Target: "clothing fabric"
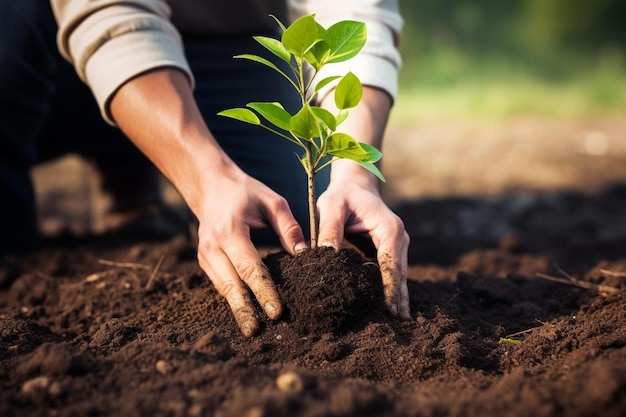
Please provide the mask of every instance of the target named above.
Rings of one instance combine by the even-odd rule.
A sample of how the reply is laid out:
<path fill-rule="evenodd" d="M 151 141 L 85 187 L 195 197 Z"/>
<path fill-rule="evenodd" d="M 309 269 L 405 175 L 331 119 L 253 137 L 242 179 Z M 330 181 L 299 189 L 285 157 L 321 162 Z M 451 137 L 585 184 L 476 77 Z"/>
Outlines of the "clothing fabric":
<path fill-rule="evenodd" d="M 178 68 L 186 73 L 193 84 L 194 75 L 185 56 L 181 34 L 211 36 L 252 35 L 260 31 L 269 32 L 277 27 L 268 14 L 274 14 L 284 21 L 315 13 L 318 21 L 325 26 L 346 19 L 363 21 L 367 24 L 368 39 L 362 53 L 350 61 L 327 66 L 318 79 L 331 75 L 342 75 L 350 70 L 358 76 L 363 84 L 383 89 L 394 99 L 397 92 L 397 74 L 401 59 L 396 47 L 402 23 L 396 0 L 353 0 L 347 1 L 325 0 L 233 0 L 226 1 L 189 0 L 51 0 L 59 28 L 57 40 L 60 51 L 75 67 L 82 80 L 92 89 L 104 118 L 114 124 L 109 111 L 109 102 L 116 90 L 128 80 L 151 69 L 168 66 Z M 331 84 L 320 91 L 321 97 L 331 88 Z"/>

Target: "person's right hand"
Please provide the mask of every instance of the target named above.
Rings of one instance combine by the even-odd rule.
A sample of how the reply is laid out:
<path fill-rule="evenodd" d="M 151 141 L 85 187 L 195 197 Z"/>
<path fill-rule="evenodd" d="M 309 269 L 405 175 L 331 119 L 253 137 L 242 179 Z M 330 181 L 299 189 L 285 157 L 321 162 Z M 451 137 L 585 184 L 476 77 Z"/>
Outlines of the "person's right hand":
<path fill-rule="evenodd" d="M 198 257 L 200 265 L 210 278 L 216 288 L 227 300 L 244 335 L 251 336 L 257 331 L 259 323 L 255 315 L 254 298 L 272 320 L 281 316 L 282 305 L 273 282 L 250 238 L 251 229 L 271 227 L 276 231 L 285 250 L 293 254 L 306 246 L 302 230 L 294 218 L 285 199 L 261 183 L 245 174 L 222 150 L 204 122 L 193 97 L 189 81 L 181 71 L 170 68 L 160 68 L 131 79 L 119 89 L 111 101 L 110 112 L 117 124 L 138 147 L 147 155 L 178 190 L 200 223 Z"/>
<path fill-rule="evenodd" d="M 273 281 L 250 238 L 250 230 L 271 227 L 276 231 L 284 248 L 292 254 L 307 247 L 302 230 L 293 216 L 285 199 L 260 182 L 234 168 L 226 174 L 213 179 L 206 185 L 209 198 L 204 201 L 197 214 L 200 223 L 199 230 L 198 260 L 201 267 L 206 273 L 219 293 L 226 299 L 243 334 L 248 337 L 254 335 L 258 329 L 258 319 L 255 314 L 253 296 L 270 319 L 278 319 L 282 312 L 282 304 Z"/>

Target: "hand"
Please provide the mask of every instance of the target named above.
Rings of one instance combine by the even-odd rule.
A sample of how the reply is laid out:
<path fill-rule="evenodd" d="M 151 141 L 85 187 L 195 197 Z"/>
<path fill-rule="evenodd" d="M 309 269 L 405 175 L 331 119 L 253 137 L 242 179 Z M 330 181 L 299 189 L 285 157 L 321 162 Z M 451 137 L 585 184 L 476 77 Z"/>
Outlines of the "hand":
<path fill-rule="evenodd" d="M 405 231 L 403 221 L 387 207 L 376 190 L 354 183 L 345 182 L 338 185 L 331 184 L 327 190 L 319 197 L 317 205 L 320 218 L 319 235 L 319 244 L 339 248 L 345 233 L 365 233 L 371 238 L 377 250 L 377 258 L 381 271 L 385 300 L 391 314 L 406 320 L 411 320 L 407 282 L 406 278 L 408 259 L 409 234 Z"/>
<path fill-rule="evenodd" d="M 111 101 L 110 110 L 114 119 L 131 140 L 147 155 L 176 187 L 200 222 L 198 259 L 201 267 L 206 272 L 218 291 L 226 298 L 244 335 L 251 336 L 258 330 L 258 320 L 255 314 L 253 295 L 270 318 L 275 320 L 282 314 L 282 306 L 276 288 L 250 239 L 250 229 L 272 227 L 277 233 L 285 249 L 291 253 L 306 247 L 304 237 L 285 200 L 267 187 L 242 172 L 219 146 L 205 124 L 194 100 L 189 81 L 181 71 L 165 68 L 146 73 L 129 81 L 120 88 Z"/>
<path fill-rule="evenodd" d="M 282 313 L 282 304 L 270 274 L 250 239 L 250 230 L 271 227 L 276 231 L 284 248 L 293 254 L 298 250 L 306 248 L 303 232 L 293 216 L 286 200 L 258 181 L 236 169 L 233 175 L 221 176 L 210 185 L 210 200 L 204 203 L 200 211 L 198 258 L 200 266 L 207 274 L 218 292 L 226 299 L 243 334 L 249 337 L 255 334 L 259 328 L 251 292 L 270 319 L 278 319 Z"/>
<path fill-rule="evenodd" d="M 320 197 L 317 205 L 320 218 L 319 236 L 318 242 L 338 248 L 345 233 L 364 233 L 371 238 L 377 250 L 377 259 L 381 270 L 385 299 L 391 314 L 404 319 L 411 319 L 406 278 L 407 273 L 409 237 L 400 218 L 391 211 L 383 201 L 378 190 L 378 179 L 354 162 L 347 160 L 339 160 L 331 164 L 331 181 L 329 187 Z M 340 128 L 356 139 L 381 149 L 383 136 L 391 107 L 391 99 L 384 91 L 364 86 L 363 97 L 359 106 L 351 110 L 350 116 Z M 333 101 L 329 95 L 322 100 L 322 106 L 336 113 Z"/>

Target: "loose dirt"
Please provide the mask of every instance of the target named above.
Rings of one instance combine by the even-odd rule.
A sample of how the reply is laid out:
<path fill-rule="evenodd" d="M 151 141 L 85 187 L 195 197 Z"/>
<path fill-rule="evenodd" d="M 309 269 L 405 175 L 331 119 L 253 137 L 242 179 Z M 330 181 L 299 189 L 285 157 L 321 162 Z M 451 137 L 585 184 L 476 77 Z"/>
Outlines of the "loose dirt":
<path fill-rule="evenodd" d="M 404 220 L 411 239 L 409 281 L 412 321 L 398 321 L 387 314 L 382 302 L 380 276 L 375 263 L 348 250 L 323 249 L 294 257 L 273 251 L 265 259 L 276 280 L 287 309 L 281 320 L 264 322 L 259 335 L 249 340 L 241 335 L 226 304 L 197 265 L 193 246 L 183 235 L 161 242 L 120 235 L 51 238 L 45 247 L 25 258 L 4 258 L 0 264 L 0 415 L 5 416 L 482 416 L 587 416 L 620 417 L 626 414 L 626 236 L 626 188 L 616 179 L 594 189 L 539 190 L 528 187 L 524 192 L 484 195 L 446 194 L 394 199 L 394 209 Z M 612 291 L 602 292 L 573 285 L 578 280 Z M 539 273 L 571 281 L 567 285 L 538 277 Z"/>

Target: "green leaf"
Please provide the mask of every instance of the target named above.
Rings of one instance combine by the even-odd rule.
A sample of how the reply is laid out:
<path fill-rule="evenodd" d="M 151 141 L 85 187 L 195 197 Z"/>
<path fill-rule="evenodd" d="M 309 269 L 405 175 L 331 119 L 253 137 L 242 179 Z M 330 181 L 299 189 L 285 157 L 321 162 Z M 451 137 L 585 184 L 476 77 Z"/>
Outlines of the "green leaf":
<path fill-rule="evenodd" d="M 335 116 L 329 111 L 323 108 L 315 106 L 311 106 L 311 110 L 318 120 L 320 120 L 328 129 L 332 131 L 336 130 L 337 126 L 337 122 Z"/>
<path fill-rule="evenodd" d="M 285 31 L 282 36 L 281 40 L 286 50 L 293 54 L 299 58 L 303 58 L 305 54 L 319 42 L 323 41 L 330 44 L 326 30 L 318 23 L 314 20 L 314 15 L 308 15 L 300 18 L 291 24 Z"/>
<path fill-rule="evenodd" d="M 269 16 L 274 19 L 279 26 L 282 29 L 283 33 L 286 29 L 285 25 L 275 16 L 276 15 L 271 14 Z"/>
<path fill-rule="evenodd" d="M 377 177 L 380 181 L 385 182 L 385 178 L 374 163 L 380 160 L 382 153 L 374 147 L 368 144 L 358 142 L 349 135 L 342 133 L 335 133 L 328 138 L 327 145 L 327 153 L 338 158 L 349 159 L 359 164 Z"/>
<path fill-rule="evenodd" d="M 290 126 L 291 115 L 284 109 L 280 103 L 260 102 L 252 102 L 247 104 L 248 107 L 256 111 L 269 122 L 280 129 L 289 130 Z"/>
<path fill-rule="evenodd" d="M 341 110 L 336 117 L 337 125 L 338 126 L 344 122 L 348 117 L 349 115 L 349 111 L 345 110 Z"/>
<path fill-rule="evenodd" d="M 285 73 L 281 70 L 273 63 L 265 58 L 256 55 L 250 54 L 240 54 L 233 57 L 239 59 L 244 59 L 256 62 L 267 66 L 283 76 L 286 79 L 297 89 L 297 86 L 291 78 Z"/>
<path fill-rule="evenodd" d="M 360 145 L 363 149 L 368 155 L 368 157 L 366 161 L 372 163 L 378 162 L 382 157 L 382 152 L 375 147 L 365 143 L 361 142 L 359 142 Z"/>
<path fill-rule="evenodd" d="M 250 110 L 243 108 L 234 108 L 225 110 L 219 112 L 218 115 L 238 120 L 247 123 L 255 125 L 259 125 L 261 124 L 260 120 L 256 114 Z"/>
<path fill-rule="evenodd" d="M 285 48 L 282 43 L 278 40 L 273 38 L 262 36 L 254 36 L 253 38 L 260 44 L 275 55 L 285 62 L 290 63 L 291 61 L 291 55 Z"/>
<path fill-rule="evenodd" d="M 336 23 L 328 28 L 327 32 L 330 40 L 330 45 L 331 49 L 330 56 L 328 63 L 333 63 L 345 61 L 357 55 L 361 50 L 365 44 L 367 37 L 366 25 L 362 22 L 350 21 L 347 20 Z"/>
<path fill-rule="evenodd" d="M 239 59 L 244 59 L 249 60 L 260 63 L 269 67 L 275 70 L 276 71 L 284 74 L 276 65 L 267 59 L 256 55 L 250 54 L 240 54 L 233 57 Z"/>
<path fill-rule="evenodd" d="M 299 157 L 299 160 L 305 171 L 306 172 L 310 171 L 309 170 L 309 161 L 307 157 L 306 152 Z"/>
<path fill-rule="evenodd" d="M 326 150 L 328 154 L 335 156 L 335 157 L 349 159 L 356 161 L 368 160 L 368 154 L 366 150 L 361 147 L 361 144 L 348 134 L 338 132 L 333 134 L 328 137 Z"/>
<path fill-rule="evenodd" d="M 319 41 L 314 45 L 305 53 L 304 57 L 311 65 L 317 71 L 319 71 L 326 61 L 330 53 L 330 47 L 328 43 L 324 41 Z"/>
<path fill-rule="evenodd" d="M 300 111 L 291 118 L 290 125 L 290 132 L 300 138 L 309 140 L 320 136 L 320 129 L 318 120 L 308 104 L 306 104 Z"/>
<path fill-rule="evenodd" d="M 354 138 L 347 134 L 339 132 L 329 136 L 327 142 L 327 153 L 340 158 L 344 158 L 359 162 L 365 162 L 374 163 L 379 161 L 383 154 L 376 148 L 368 144 L 356 141 Z"/>
<path fill-rule="evenodd" d="M 324 78 L 316 83 L 315 90 L 315 92 L 317 92 L 324 87 L 335 80 L 339 78 L 341 78 L 341 76 L 331 76 Z"/>
<path fill-rule="evenodd" d="M 344 109 L 356 107 L 360 101 L 363 93 L 363 89 L 359 79 L 352 72 L 348 72 L 339 82 L 335 90 L 334 95 L 335 103 L 338 109 L 342 110 Z"/>
<path fill-rule="evenodd" d="M 374 164 L 370 162 L 356 161 L 360 165 L 376 176 L 380 181 L 385 182 L 387 182 L 386 181 L 383 175 L 378 168 Z"/>

